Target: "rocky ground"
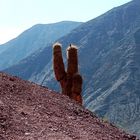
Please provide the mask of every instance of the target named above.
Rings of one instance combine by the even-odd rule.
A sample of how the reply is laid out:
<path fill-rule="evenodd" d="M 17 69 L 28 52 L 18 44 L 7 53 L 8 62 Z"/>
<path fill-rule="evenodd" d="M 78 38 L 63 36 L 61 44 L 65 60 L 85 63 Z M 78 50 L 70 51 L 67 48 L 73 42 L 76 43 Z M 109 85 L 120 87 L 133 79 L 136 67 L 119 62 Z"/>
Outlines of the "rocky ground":
<path fill-rule="evenodd" d="M 55 92 L 48 89 L 29 82 L 28 81 L 24 81 L 18 78 L 7 75 L 3 73 L 0 73 L 0 140 L 136 140 L 136 137 L 125 133 L 114 126 L 106 122 L 99 119 L 93 114 L 75 102 L 71 100 L 67 97 L 63 95 L 57 94 Z"/>

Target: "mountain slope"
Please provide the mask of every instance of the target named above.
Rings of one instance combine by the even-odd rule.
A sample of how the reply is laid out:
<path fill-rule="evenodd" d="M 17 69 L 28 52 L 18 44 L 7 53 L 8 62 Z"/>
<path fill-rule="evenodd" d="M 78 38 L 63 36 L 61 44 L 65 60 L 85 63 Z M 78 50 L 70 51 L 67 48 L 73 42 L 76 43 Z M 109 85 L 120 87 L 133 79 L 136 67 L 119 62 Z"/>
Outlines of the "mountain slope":
<path fill-rule="evenodd" d="M 74 30 L 66 36 L 58 40 L 59 42 L 63 44 L 63 50 L 65 51 L 66 47 L 71 43 L 76 44 L 79 48 L 79 54 L 80 70 L 84 78 L 83 94 L 84 104 L 87 108 L 96 113 L 101 117 L 105 118 L 128 131 L 136 134 L 140 137 L 140 62 L 140 53 L 139 46 L 140 34 L 139 36 L 140 28 L 140 1 L 135 0 L 122 6 L 113 9 L 101 16 L 88 22 L 83 24 L 79 27 Z M 52 57 L 50 53 L 52 48 L 49 46 L 38 53 L 32 55 L 17 65 L 16 65 L 4 71 L 38 83 L 49 86 L 49 88 L 58 89 L 57 83 L 55 81 L 53 74 L 52 67 L 52 63 L 51 59 Z M 27 69 L 26 71 L 22 70 L 26 67 Z M 34 65 L 34 69 L 30 68 Z M 65 53 L 63 57 L 66 57 Z M 41 64 L 41 67 L 38 66 Z"/>
<path fill-rule="evenodd" d="M 24 32 L 16 38 L 12 40 L 5 44 L 1 45 L 0 46 L 0 69 L 4 69 L 14 64 L 15 64 L 32 53 L 40 48 L 46 47 L 46 45 L 51 43 L 55 41 L 57 39 L 67 34 L 72 30 L 81 24 L 80 22 L 66 21 L 62 21 L 64 22 L 60 22 L 52 24 L 38 24 L 32 27 Z"/>
<path fill-rule="evenodd" d="M 67 97 L 53 92 L 48 89 L 26 81 L 23 81 L 18 78 L 9 76 L 5 74 L 0 73 L 0 113 L 0 140 L 11 139 L 18 140 L 39 139 L 56 140 L 54 139 L 69 140 L 81 140 L 100 139 L 100 140 L 104 139 L 111 140 L 111 139 L 118 140 L 118 139 L 125 140 L 136 140 L 136 136 L 131 136 L 119 130 L 115 127 L 108 123 L 106 123 L 100 120 L 94 115 L 93 115 L 88 111 L 83 108 L 79 105 L 72 101 Z"/>

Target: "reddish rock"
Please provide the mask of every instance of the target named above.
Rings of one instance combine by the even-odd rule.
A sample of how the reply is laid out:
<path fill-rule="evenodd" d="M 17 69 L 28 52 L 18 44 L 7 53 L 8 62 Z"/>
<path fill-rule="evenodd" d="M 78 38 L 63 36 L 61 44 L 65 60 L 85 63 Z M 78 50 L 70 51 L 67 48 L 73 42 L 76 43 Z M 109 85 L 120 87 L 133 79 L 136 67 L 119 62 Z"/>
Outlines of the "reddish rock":
<path fill-rule="evenodd" d="M 104 122 L 98 118 L 93 114 L 66 96 L 65 95 L 57 94 L 53 91 L 30 82 L 21 80 L 21 79 L 4 74 L 0 72 L 0 140 L 136 140 L 136 137 L 129 135 L 108 123 Z"/>

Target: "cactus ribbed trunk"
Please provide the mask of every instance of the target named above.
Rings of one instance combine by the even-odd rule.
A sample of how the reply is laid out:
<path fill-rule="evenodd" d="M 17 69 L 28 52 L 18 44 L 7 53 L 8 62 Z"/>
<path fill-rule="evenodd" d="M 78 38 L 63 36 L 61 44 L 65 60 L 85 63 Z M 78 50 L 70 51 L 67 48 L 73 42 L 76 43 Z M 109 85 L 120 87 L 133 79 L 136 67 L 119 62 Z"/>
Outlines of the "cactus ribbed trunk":
<path fill-rule="evenodd" d="M 82 104 L 82 98 L 81 94 L 82 90 L 82 81 L 83 83 L 81 75 L 77 73 L 77 75 L 76 73 L 73 77 L 72 86 L 72 95 L 71 95 L 73 99 L 74 99 L 78 102 Z"/>
<path fill-rule="evenodd" d="M 58 43 L 53 45 L 53 66 L 56 80 L 60 83 L 62 91 L 62 94 L 64 94 L 68 96 L 72 99 L 73 99 L 81 104 L 82 104 L 82 98 L 81 94 L 82 90 L 82 78 L 80 74 L 78 72 L 78 62 L 77 47 L 72 45 L 69 46 L 67 50 L 67 59 L 68 61 L 67 72 L 65 72 L 65 69 L 63 61 L 62 53 L 61 49 L 61 45 Z"/>

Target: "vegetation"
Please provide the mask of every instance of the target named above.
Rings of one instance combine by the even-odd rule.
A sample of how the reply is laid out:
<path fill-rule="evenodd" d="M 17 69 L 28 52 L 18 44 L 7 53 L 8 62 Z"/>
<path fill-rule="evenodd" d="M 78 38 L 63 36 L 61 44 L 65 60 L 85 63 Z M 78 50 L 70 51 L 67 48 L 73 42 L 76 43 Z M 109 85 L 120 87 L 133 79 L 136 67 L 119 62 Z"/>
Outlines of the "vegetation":
<path fill-rule="evenodd" d="M 71 45 L 67 48 L 67 56 L 68 64 L 67 71 L 66 73 L 65 68 L 62 55 L 61 44 L 57 43 L 53 45 L 53 66 L 56 80 L 60 83 L 62 91 L 62 94 L 69 96 L 70 98 L 75 100 L 81 104 L 82 104 L 82 98 L 81 94 L 82 88 L 82 78 L 78 71 L 78 62 L 77 51 L 77 47 L 73 45 L 69 44 Z"/>

